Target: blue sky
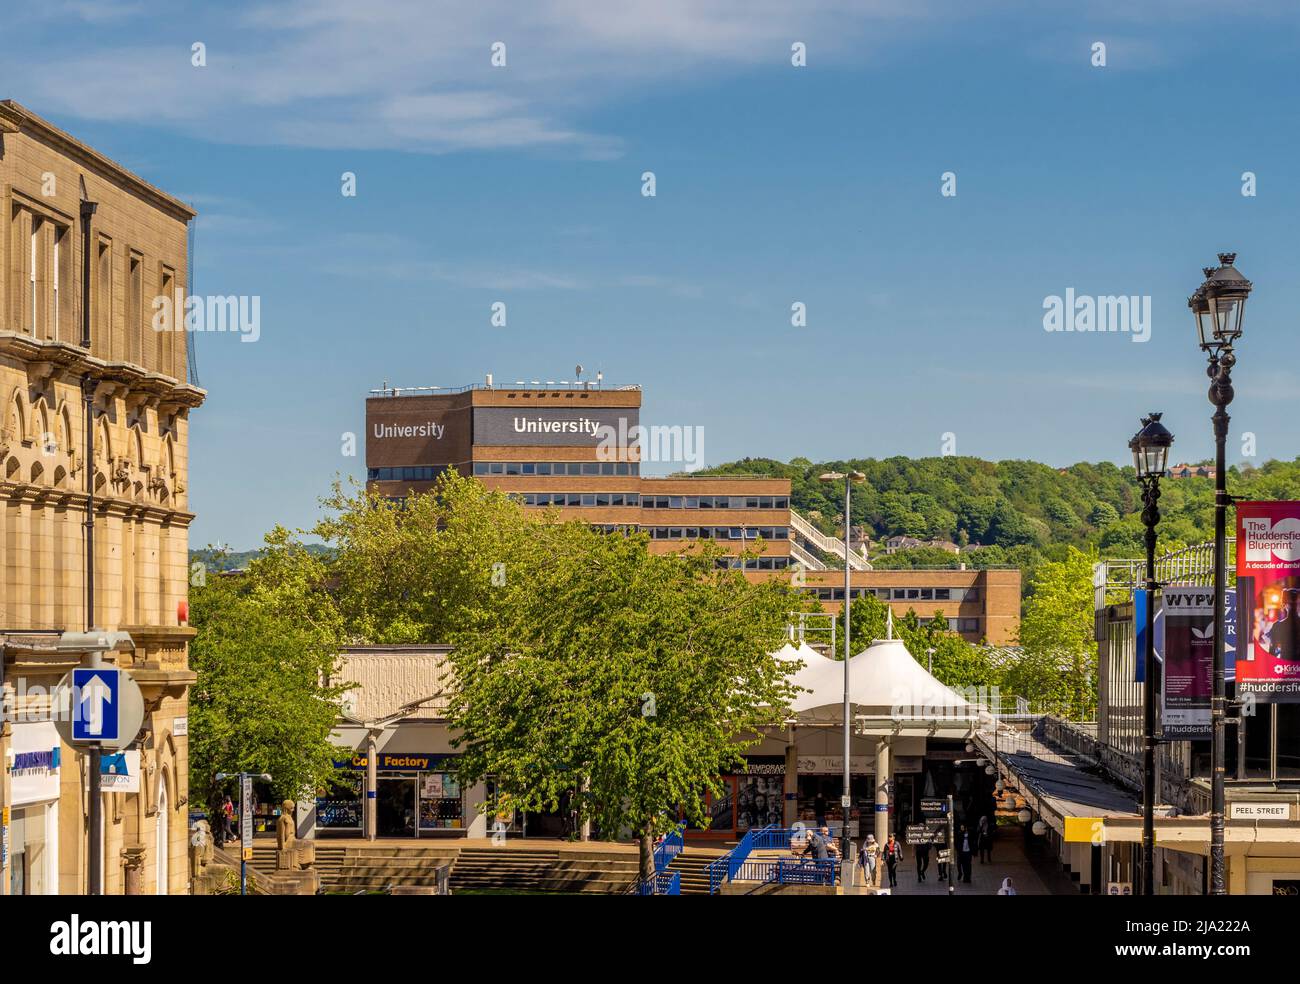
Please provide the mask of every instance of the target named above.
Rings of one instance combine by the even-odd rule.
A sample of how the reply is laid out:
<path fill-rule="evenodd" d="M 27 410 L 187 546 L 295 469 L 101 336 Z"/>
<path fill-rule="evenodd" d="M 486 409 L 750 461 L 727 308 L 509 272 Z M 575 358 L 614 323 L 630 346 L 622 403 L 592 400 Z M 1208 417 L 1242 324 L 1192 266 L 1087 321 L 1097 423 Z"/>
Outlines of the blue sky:
<path fill-rule="evenodd" d="M 341 434 L 363 435 L 363 399 L 371 387 L 571 378 L 575 363 L 645 388 L 643 422 L 703 426 L 708 464 L 744 457 L 934 456 L 950 431 L 961 454 L 1049 461 L 1122 460 L 1141 413 L 1163 409 L 1181 460 L 1213 453 L 1203 366 L 1184 301 L 1217 250 L 1236 249 L 1239 268 L 1256 283 L 1239 360 L 1230 460 L 1243 430 L 1257 435 L 1258 460 L 1297 456 L 1300 394 L 1286 365 L 1295 347 L 1298 187 L 1297 14 L 1280 4 L 1176 2 L 1045 3 L 867 2 L 441 3 L 406 0 L 288 0 L 273 4 L 53 3 L 10 17 L 0 90 L 197 207 L 196 292 L 261 296 L 261 339 L 198 335 L 197 359 L 208 401 L 191 419 L 192 542 L 252 547 L 272 524 L 309 525 L 334 474 L 363 476 L 364 460 L 341 455 Z M 1070 288 L 1081 294 L 1150 296 L 1152 337 L 1044 332 L 1043 299 Z M 508 326 L 489 325 L 491 304 L 507 304 Z M 807 304 L 807 327 L 790 325 L 792 303 Z M 342 172 L 357 174 L 357 196 L 340 194 Z M 641 196 L 641 174 L 655 172 L 657 196 Z M 807 66 L 791 66 L 790 45 L 806 44 Z M 956 173 L 956 197 L 940 195 L 943 172 Z M 1243 171 L 1256 174 L 1257 196 L 1241 195 Z M 506 43 L 506 67 L 490 65 L 495 41 Z M 1106 66 L 1091 65 L 1093 42 L 1106 43 Z M 206 46 L 206 66 L 192 65 L 193 43 Z"/>

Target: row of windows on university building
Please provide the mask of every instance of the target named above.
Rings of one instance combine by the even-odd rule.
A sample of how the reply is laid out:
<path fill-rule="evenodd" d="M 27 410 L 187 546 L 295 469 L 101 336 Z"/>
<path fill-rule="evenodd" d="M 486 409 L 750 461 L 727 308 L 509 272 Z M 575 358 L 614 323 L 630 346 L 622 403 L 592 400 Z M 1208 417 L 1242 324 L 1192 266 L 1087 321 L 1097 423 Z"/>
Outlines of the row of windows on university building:
<path fill-rule="evenodd" d="M 789 498 L 785 496 L 738 496 L 716 495 L 691 496 L 673 495 L 651 495 L 629 492 L 583 492 L 546 492 L 512 493 L 512 497 L 525 506 L 602 507 L 619 506 L 631 506 L 650 509 L 789 509 Z M 427 466 L 414 467 L 368 468 L 368 480 L 373 481 L 434 481 L 444 469 Z"/>
<path fill-rule="evenodd" d="M 478 476 L 575 476 L 598 477 L 639 477 L 639 463 L 621 462 L 515 462 L 489 462 L 479 461 L 473 463 L 473 475 Z M 368 479 L 374 481 L 434 481 L 451 466 L 415 466 L 368 468 Z"/>

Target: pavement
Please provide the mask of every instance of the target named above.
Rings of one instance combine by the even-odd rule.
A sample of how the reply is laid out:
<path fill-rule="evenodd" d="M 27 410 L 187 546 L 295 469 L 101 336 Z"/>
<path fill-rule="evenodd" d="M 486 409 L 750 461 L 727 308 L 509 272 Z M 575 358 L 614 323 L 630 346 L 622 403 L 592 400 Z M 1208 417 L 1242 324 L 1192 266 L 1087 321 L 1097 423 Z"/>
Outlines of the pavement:
<path fill-rule="evenodd" d="M 1059 871 L 1059 863 L 1026 852 L 1023 835 L 1019 826 L 998 828 L 990 863 L 981 863 L 977 855 L 972 858 L 970 885 L 955 879 L 955 895 L 996 895 L 1005 877 L 1010 876 L 1019 895 L 1079 894 L 1070 877 Z M 948 895 L 947 880 L 940 881 L 933 848 L 926 881 L 918 884 L 914 857 L 910 848 L 905 848 L 905 857 L 898 869 L 898 886 L 893 893 L 899 895 Z"/>

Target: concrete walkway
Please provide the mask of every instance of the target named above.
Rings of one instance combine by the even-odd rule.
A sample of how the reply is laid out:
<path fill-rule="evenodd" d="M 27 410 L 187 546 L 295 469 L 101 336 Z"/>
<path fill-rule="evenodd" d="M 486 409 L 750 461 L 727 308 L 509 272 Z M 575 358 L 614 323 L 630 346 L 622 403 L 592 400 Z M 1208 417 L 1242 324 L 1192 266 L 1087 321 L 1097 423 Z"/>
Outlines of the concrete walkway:
<path fill-rule="evenodd" d="M 1005 877 L 1010 876 L 1019 895 L 1078 894 L 1067 875 L 1056 873 L 1051 865 L 1026 855 L 1021 830 L 1016 827 L 999 829 L 992 853 L 993 863 L 982 864 L 976 854 L 972 859 L 970 885 L 955 879 L 955 895 L 996 895 Z M 904 862 L 898 867 L 898 886 L 893 893 L 899 895 L 948 895 L 947 881 L 939 881 L 936 852 L 933 848 L 925 883 L 918 883 L 914 856 L 909 848 L 905 848 Z"/>

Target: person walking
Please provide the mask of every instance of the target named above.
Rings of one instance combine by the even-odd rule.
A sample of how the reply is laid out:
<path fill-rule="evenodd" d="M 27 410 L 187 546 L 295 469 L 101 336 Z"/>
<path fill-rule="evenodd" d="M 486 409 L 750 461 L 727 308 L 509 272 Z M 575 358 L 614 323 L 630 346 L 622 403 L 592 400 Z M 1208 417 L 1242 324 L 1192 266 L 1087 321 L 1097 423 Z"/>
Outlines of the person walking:
<path fill-rule="evenodd" d="M 966 824 L 962 824 L 957 837 L 958 845 L 958 856 L 957 879 L 965 883 L 971 883 L 972 847 L 972 835 Z"/>
<path fill-rule="evenodd" d="M 1007 876 L 1003 881 L 1000 890 L 995 894 L 1000 895 L 1011 895 L 1013 896 L 1018 894 L 1015 888 L 1011 877 Z"/>
<path fill-rule="evenodd" d="M 868 834 L 859 854 L 859 864 L 863 871 L 866 886 L 876 887 L 879 847 L 873 834 Z"/>
<path fill-rule="evenodd" d="M 925 841 L 915 847 L 914 852 L 916 857 L 917 869 L 918 883 L 922 883 L 926 881 L 926 875 L 930 861 L 931 844 L 927 841 Z"/>
<path fill-rule="evenodd" d="M 823 792 L 818 791 L 814 799 L 815 826 L 820 827 L 826 824 L 827 800 Z"/>
<path fill-rule="evenodd" d="M 234 817 L 235 811 L 231 797 L 228 793 L 224 798 L 220 808 L 220 834 L 219 838 L 220 846 L 235 838 L 234 827 Z"/>
<path fill-rule="evenodd" d="M 991 854 L 993 843 L 993 831 L 991 818 L 986 814 L 980 817 L 978 829 L 978 847 L 981 863 L 991 863 Z"/>
<path fill-rule="evenodd" d="M 891 832 L 883 849 L 883 854 L 887 869 L 890 888 L 897 888 L 897 867 L 902 857 L 901 847 L 897 841 L 895 835 Z"/>

